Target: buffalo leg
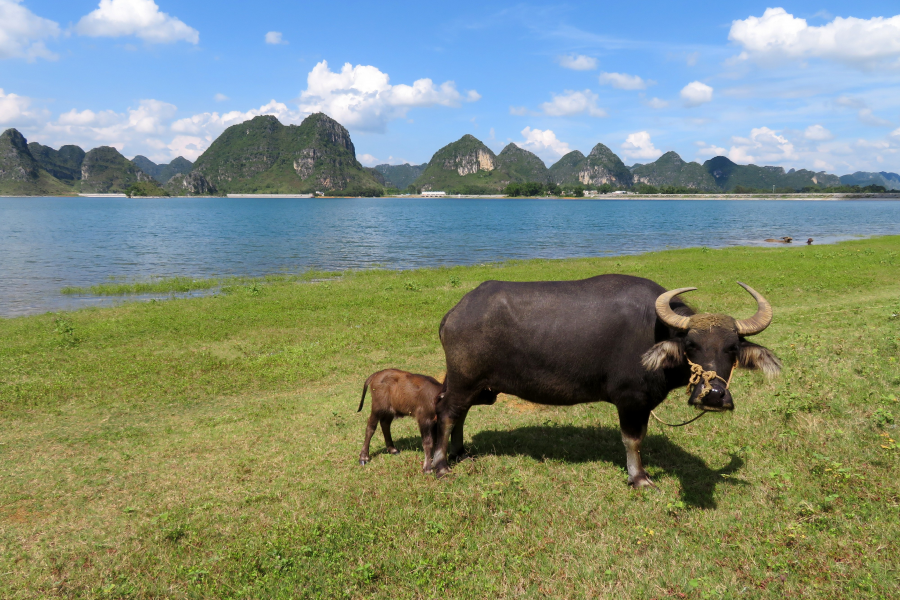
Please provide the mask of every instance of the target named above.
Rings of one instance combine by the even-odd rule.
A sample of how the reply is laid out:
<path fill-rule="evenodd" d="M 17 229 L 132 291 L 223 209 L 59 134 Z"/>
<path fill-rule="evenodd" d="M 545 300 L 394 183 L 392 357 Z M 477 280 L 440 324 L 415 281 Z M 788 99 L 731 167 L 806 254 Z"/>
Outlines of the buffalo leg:
<path fill-rule="evenodd" d="M 464 424 L 469 410 L 466 410 L 458 417 L 454 424 L 450 437 L 448 455 L 448 459 L 452 461 L 461 461 L 469 457 L 468 451 L 464 445 Z"/>
<path fill-rule="evenodd" d="M 379 420 L 376 414 L 370 414 L 367 424 L 363 447 L 359 459 L 359 465 L 366 465 L 371 459 L 369 454 L 370 442 L 373 435 L 378 425 Z"/>
<path fill-rule="evenodd" d="M 635 488 L 650 486 L 655 486 L 644 469 L 640 452 L 641 444 L 646 433 L 649 416 L 649 411 L 631 411 L 619 410 L 620 424 L 623 442 L 626 452 L 626 461 L 628 476 L 628 483 Z"/>
<path fill-rule="evenodd" d="M 422 442 L 424 453 L 423 472 L 428 473 L 432 473 L 432 461 L 434 446 L 434 424 L 431 420 L 424 422 L 420 422 L 419 426 L 422 438 Z"/>
<path fill-rule="evenodd" d="M 450 472 L 447 454 L 449 439 L 452 430 L 454 426 L 454 421 L 448 414 L 438 417 L 438 421 L 435 428 L 435 442 L 432 465 L 434 474 L 439 478 Z"/>
<path fill-rule="evenodd" d="M 392 438 L 390 429 L 393 418 L 390 416 L 384 416 L 380 421 L 385 442 L 387 452 L 391 454 L 397 454 L 400 452 L 394 445 Z"/>

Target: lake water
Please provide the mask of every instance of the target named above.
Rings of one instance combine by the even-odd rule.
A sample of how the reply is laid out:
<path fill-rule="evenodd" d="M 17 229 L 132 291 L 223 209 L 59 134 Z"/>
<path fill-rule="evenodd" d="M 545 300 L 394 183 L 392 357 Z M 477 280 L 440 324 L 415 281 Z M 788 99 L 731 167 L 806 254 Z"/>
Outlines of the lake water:
<path fill-rule="evenodd" d="M 512 259 L 581 257 L 640 253 L 672 247 L 762 245 L 765 238 L 789 235 L 801 242 L 813 236 L 817 244 L 864 236 L 900 234 L 900 202 L 887 200 L 825 201 L 659 200 L 408 199 L 404 198 L 248 199 L 0 198 L 0 316 L 8 317 L 110 302 L 94 298 L 61 296 L 64 286 L 86 287 L 116 277 L 145 281 L 152 276 L 206 277 L 301 272 L 311 268 L 335 271 L 376 267 L 395 269 L 491 262 Z"/>

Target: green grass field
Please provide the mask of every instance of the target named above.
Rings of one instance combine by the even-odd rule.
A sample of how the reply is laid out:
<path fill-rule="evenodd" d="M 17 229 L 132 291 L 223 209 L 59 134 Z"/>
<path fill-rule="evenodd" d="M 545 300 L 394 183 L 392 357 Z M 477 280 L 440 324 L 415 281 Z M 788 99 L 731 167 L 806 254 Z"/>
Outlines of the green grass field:
<path fill-rule="evenodd" d="M 900 236 L 805 248 L 692 249 L 614 258 L 523 262 L 432 270 L 349 272 L 330 280 L 284 277 L 241 282 L 209 297 L 128 304 L 0 321 L 0 598 L 779 598 L 895 598 L 900 560 L 900 402 Z M 785 363 L 781 377 L 770 382 L 757 373 L 738 372 L 732 382 L 736 412 L 714 414 L 680 430 L 652 423 L 642 456 L 659 490 L 633 491 L 626 486 L 625 455 L 611 404 L 545 408 L 503 395 L 495 406 L 474 408 L 466 423 L 467 442 L 478 454 L 441 481 L 421 474 L 421 445 L 414 421 L 395 421 L 393 435 L 403 453 L 386 456 L 380 431 L 373 440 L 373 460 L 366 468 L 357 465 L 368 409 L 355 413 L 365 376 L 388 366 L 440 376 L 444 359 L 436 333 L 441 315 L 484 279 L 531 280 L 580 278 L 610 271 L 651 277 L 667 287 L 700 287 L 686 297 L 696 309 L 748 317 L 756 304 L 734 281 L 742 280 L 766 295 L 775 308 L 775 323 L 754 340 L 771 348 Z M 664 418 L 678 421 L 694 414 L 679 389 L 657 411 Z"/>

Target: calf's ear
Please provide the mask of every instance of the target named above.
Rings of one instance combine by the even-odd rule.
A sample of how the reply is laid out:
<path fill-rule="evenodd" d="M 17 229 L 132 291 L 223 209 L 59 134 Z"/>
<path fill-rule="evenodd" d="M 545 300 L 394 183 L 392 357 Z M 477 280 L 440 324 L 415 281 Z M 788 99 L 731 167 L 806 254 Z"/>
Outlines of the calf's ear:
<path fill-rule="evenodd" d="M 747 341 L 742 339 L 738 359 L 738 363 L 740 367 L 754 370 L 760 370 L 768 377 L 772 377 L 776 376 L 780 373 L 782 366 L 781 362 L 769 349 Z"/>
<path fill-rule="evenodd" d="M 646 369 L 651 371 L 678 366 L 684 362 L 684 353 L 680 343 L 673 340 L 667 340 L 658 343 L 642 355 L 642 364 Z"/>

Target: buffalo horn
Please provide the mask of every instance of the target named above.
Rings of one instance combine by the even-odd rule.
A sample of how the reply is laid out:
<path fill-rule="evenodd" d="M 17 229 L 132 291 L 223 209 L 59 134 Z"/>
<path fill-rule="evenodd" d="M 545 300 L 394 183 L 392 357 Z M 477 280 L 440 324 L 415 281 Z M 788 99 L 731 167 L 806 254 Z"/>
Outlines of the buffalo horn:
<path fill-rule="evenodd" d="M 687 330 L 690 326 L 690 317 L 679 315 L 673 311 L 670 305 L 670 301 L 676 296 L 682 293 L 698 289 L 690 286 L 686 288 L 681 288 L 663 293 L 656 299 L 656 311 L 660 319 L 668 325 L 676 329 Z"/>
<path fill-rule="evenodd" d="M 736 320 L 736 325 L 737 333 L 741 335 L 748 336 L 757 334 L 763 331 L 771 323 L 773 316 L 773 310 L 770 304 L 764 297 L 749 286 L 741 282 L 737 283 L 752 295 L 759 305 L 756 314 L 748 319 Z M 659 305 L 659 301 L 657 301 L 657 308 Z"/>

